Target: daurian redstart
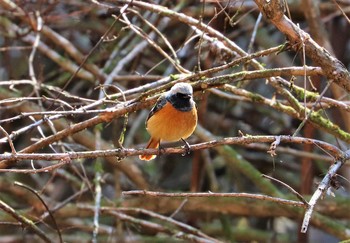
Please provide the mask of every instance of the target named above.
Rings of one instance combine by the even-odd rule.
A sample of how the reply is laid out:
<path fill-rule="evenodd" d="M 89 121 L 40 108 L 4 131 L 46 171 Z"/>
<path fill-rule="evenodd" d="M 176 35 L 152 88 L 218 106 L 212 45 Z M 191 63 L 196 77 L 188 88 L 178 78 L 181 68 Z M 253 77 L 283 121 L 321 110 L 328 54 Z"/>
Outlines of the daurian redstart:
<path fill-rule="evenodd" d="M 186 83 L 177 83 L 168 91 L 159 97 L 155 105 L 150 112 L 146 121 L 146 128 L 151 137 L 146 147 L 147 148 L 158 148 L 161 141 L 173 142 L 188 138 L 195 130 L 197 123 L 197 112 L 195 103 L 193 100 L 193 91 L 192 86 Z M 157 155 L 140 155 L 139 159 L 148 161 L 154 159 Z"/>

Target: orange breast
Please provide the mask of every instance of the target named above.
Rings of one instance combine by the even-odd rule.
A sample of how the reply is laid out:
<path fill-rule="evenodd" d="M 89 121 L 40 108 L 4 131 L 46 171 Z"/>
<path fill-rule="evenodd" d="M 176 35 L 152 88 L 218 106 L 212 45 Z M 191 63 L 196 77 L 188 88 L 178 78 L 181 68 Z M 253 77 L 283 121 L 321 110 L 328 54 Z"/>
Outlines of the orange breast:
<path fill-rule="evenodd" d="M 147 129 L 151 136 L 154 138 L 166 141 L 172 142 L 180 140 L 181 138 L 186 139 L 192 134 L 196 127 L 197 123 L 197 112 L 195 107 L 190 111 L 186 112 L 180 111 L 176 109 L 168 102 L 165 106 L 154 114 L 147 122 Z"/>

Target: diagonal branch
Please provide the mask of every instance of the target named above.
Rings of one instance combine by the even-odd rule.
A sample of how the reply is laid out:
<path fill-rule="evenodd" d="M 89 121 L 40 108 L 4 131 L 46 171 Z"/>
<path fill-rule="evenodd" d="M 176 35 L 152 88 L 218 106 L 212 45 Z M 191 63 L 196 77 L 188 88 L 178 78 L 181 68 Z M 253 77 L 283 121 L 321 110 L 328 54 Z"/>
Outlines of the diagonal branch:
<path fill-rule="evenodd" d="M 11 207 L 7 204 L 1 200 L 0 201 L 0 209 L 4 211 L 8 214 L 10 215 L 24 226 L 28 227 L 32 230 L 45 242 L 54 242 L 49 238 L 47 237 L 47 233 L 43 232 L 38 226 L 36 226 L 34 222 L 23 216 L 19 214 Z"/>
<path fill-rule="evenodd" d="M 284 15 L 284 0 L 273 0 L 269 1 L 263 0 L 255 0 L 255 1 L 259 8 L 266 18 L 272 22 L 276 27 L 280 31 L 286 36 L 294 50 L 298 51 L 303 44 L 305 47 L 305 51 L 307 56 L 312 59 L 315 63 L 321 67 L 325 74 L 328 79 L 333 81 L 348 92 L 350 92 L 350 75 L 343 63 L 333 56 L 324 48 L 319 45 L 305 32 Z"/>
<path fill-rule="evenodd" d="M 329 169 L 327 173 L 319 185 L 317 189 L 314 193 L 309 202 L 309 205 L 304 215 L 304 217 L 301 230 L 302 233 L 306 233 L 307 231 L 313 210 L 317 202 L 320 198 L 331 186 L 331 184 L 335 177 L 337 172 L 348 159 L 349 159 L 350 155 L 350 150 L 347 150 L 344 157 L 336 161 Z"/>

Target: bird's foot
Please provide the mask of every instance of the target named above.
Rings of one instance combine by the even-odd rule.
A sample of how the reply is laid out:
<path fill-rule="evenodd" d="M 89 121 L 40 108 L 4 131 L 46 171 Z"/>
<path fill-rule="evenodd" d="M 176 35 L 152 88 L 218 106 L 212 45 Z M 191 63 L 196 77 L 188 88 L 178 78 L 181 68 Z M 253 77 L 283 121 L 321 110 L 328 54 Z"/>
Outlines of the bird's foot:
<path fill-rule="evenodd" d="M 160 156 L 165 153 L 165 148 L 159 144 L 158 151 L 158 156 Z"/>
<path fill-rule="evenodd" d="M 184 143 L 184 147 L 186 150 L 184 154 L 181 155 L 184 156 L 187 154 L 187 155 L 190 154 L 191 151 L 189 143 L 184 139 L 182 137 L 181 139 Z"/>

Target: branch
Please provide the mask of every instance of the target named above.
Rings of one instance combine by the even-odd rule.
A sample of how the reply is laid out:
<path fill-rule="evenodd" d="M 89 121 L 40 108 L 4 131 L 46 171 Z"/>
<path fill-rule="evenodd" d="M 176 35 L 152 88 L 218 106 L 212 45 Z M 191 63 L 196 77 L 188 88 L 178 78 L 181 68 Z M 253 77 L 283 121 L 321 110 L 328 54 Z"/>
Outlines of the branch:
<path fill-rule="evenodd" d="M 187 198 L 192 197 L 197 198 L 201 197 L 210 198 L 224 197 L 231 198 L 246 198 L 267 201 L 274 202 L 278 204 L 300 207 L 306 207 L 305 203 L 296 201 L 290 200 L 274 197 L 258 194 L 242 193 L 211 193 L 213 192 L 203 193 L 198 192 L 196 193 L 171 193 L 151 191 L 141 190 L 135 190 L 131 191 L 126 191 L 122 192 L 122 196 L 137 196 L 160 197 L 166 197 Z"/>
<path fill-rule="evenodd" d="M 59 237 L 59 239 L 60 243 L 63 243 L 61 232 L 58 226 L 54 216 L 53 216 L 51 211 L 43 199 L 39 194 L 39 193 L 30 187 L 26 185 L 19 182 L 15 182 L 14 184 L 23 188 L 24 188 L 34 194 L 41 202 L 44 206 L 50 217 L 56 230 Z"/>
<path fill-rule="evenodd" d="M 273 0 L 269 1 L 265 0 L 255 0 L 255 1 L 259 8 L 266 18 L 272 22 L 276 27 L 280 31 L 287 37 L 291 44 L 292 48 L 297 51 L 303 46 L 305 47 L 305 51 L 308 57 L 309 57 L 317 64 L 321 67 L 325 74 L 328 79 L 333 81 L 348 92 L 350 92 L 350 75 L 343 63 L 342 63 L 328 52 L 326 49 L 320 46 L 305 32 L 284 15 L 284 1 L 280 0 Z"/>
<path fill-rule="evenodd" d="M 24 153 L 20 152 L 15 154 L 6 153 L 4 154 L 0 154 L 0 165 L 1 168 L 10 161 L 35 160 L 45 160 L 49 161 L 56 160 L 62 160 L 62 163 L 67 163 L 71 160 L 85 158 L 112 157 L 117 157 L 121 158 L 145 154 L 150 155 L 158 155 L 160 152 L 158 149 L 135 149 L 120 148 L 116 149 L 111 149 L 77 152 L 55 153 L 44 153 L 40 154 L 30 153 Z M 256 143 L 272 143 L 279 138 L 280 143 L 307 144 L 312 144 L 330 153 L 335 158 L 343 157 L 343 152 L 333 145 L 319 140 L 301 137 L 283 136 L 252 136 L 237 137 L 229 137 L 196 144 L 190 145 L 190 150 L 194 151 L 207 149 L 224 145 L 244 145 Z M 160 154 L 185 154 L 188 148 L 180 147 L 173 147 L 171 148 L 163 148 Z M 204 129 L 199 126 L 198 127 L 199 130 Z M 9 170 L 3 170 L 6 171 L 12 171 L 13 169 Z"/>
<path fill-rule="evenodd" d="M 190 233 L 186 233 L 181 230 L 173 229 L 165 224 L 156 223 L 141 219 L 130 216 L 115 208 L 107 207 L 102 207 L 100 211 L 102 214 L 114 216 L 116 218 L 124 222 L 127 222 L 142 228 L 146 229 L 151 232 L 158 233 L 160 232 L 171 235 L 176 238 L 187 240 L 194 242 L 208 243 L 212 242 L 216 243 L 221 242 L 214 239 L 204 234 L 199 231 L 195 231 L 192 227 Z M 78 205 L 78 209 L 89 211 L 93 211 L 93 207 L 86 205 Z M 169 220 L 167 221 L 173 224 L 177 221 L 173 220 Z M 165 217 L 161 217 L 164 220 Z M 154 213 L 152 216 L 156 215 Z M 157 217 L 160 218 L 161 215 Z"/>
<path fill-rule="evenodd" d="M 9 214 L 23 225 L 28 227 L 36 233 L 40 238 L 46 242 L 53 242 L 52 240 L 47 237 L 47 233 L 43 232 L 40 228 L 35 225 L 35 223 L 23 216 L 19 214 L 12 208 L 4 202 L 1 199 L 0 201 L 0 208 L 4 211 Z"/>
<path fill-rule="evenodd" d="M 326 175 L 321 182 L 311 198 L 309 202 L 309 206 L 306 211 L 304 217 L 301 230 L 302 233 L 306 233 L 308 228 L 308 227 L 314 207 L 319 199 L 332 185 L 331 183 L 334 181 L 337 172 L 342 166 L 350 157 L 350 150 L 347 150 L 344 157 L 336 161 L 329 169 Z"/>
<path fill-rule="evenodd" d="M 31 153 L 35 152 L 35 148 L 37 149 L 42 146 L 46 146 L 53 142 L 55 142 L 66 136 L 71 136 L 78 143 L 92 150 L 96 149 L 94 141 L 97 140 L 92 133 L 86 129 L 77 133 L 73 134 L 71 128 L 78 130 L 85 126 L 93 125 L 87 121 L 70 126 L 64 119 L 56 119 L 61 117 L 61 115 L 54 115 L 54 124 L 57 129 L 61 131 L 51 136 L 41 139 L 36 143 L 24 149 L 32 149 Z M 114 167 L 120 170 L 132 181 L 140 188 L 144 189 L 148 188 L 148 184 L 145 180 L 139 168 L 136 167 L 132 161 L 125 163 L 118 163 L 118 157 L 107 157 L 106 160 Z M 156 97 L 153 97 L 148 100 L 136 103 L 130 103 L 129 108 L 125 107 L 122 103 L 119 106 L 123 115 L 128 112 L 128 108 L 135 109 L 140 109 L 150 105 L 156 101 Z M 29 102 L 24 102 L 19 106 L 12 107 L 15 112 L 32 111 L 39 111 L 42 109 L 36 105 Z M 92 122 L 101 122 L 104 120 L 113 119 L 113 116 L 107 115 L 108 111 L 99 116 L 92 118 Z M 0 168 L 6 168 L 10 165 L 16 163 L 15 160 L 2 160 L 0 163 Z M 110 143 L 103 141 L 102 149 L 106 150 L 114 148 Z M 9 92 L 0 92 L 0 98 L 5 98 L 12 94 Z M 45 119 L 42 119 L 34 125 L 45 123 Z M 62 160 L 69 159 L 65 156 L 62 156 Z M 60 162 L 56 165 L 62 165 L 65 161 Z M 104 103 L 100 100 L 95 103 Z M 10 135 L 16 135 L 15 132 Z M 52 169 L 51 167 L 46 169 Z"/>

